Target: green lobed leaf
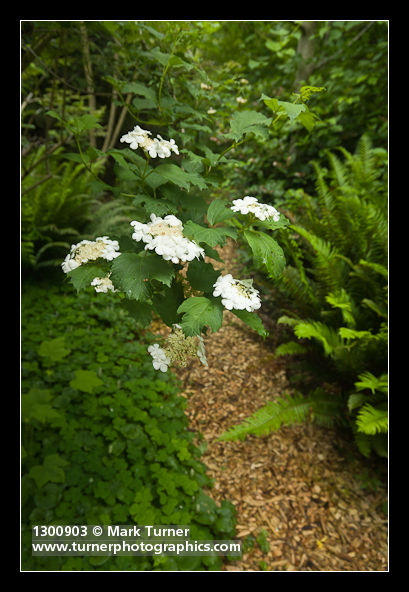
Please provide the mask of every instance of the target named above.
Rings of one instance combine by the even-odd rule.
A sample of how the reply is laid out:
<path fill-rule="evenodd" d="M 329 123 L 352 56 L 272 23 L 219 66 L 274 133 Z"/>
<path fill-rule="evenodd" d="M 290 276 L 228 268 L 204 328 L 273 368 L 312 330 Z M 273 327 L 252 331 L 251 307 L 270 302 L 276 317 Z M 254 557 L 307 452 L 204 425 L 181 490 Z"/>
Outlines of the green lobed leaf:
<path fill-rule="evenodd" d="M 271 237 L 265 233 L 259 232 L 252 230 L 244 230 L 244 236 L 252 251 L 255 265 L 267 270 L 269 277 L 276 278 L 280 276 L 286 264 L 283 250 L 277 242 Z"/>
<path fill-rule="evenodd" d="M 254 312 L 250 312 L 243 310 L 232 309 L 231 312 L 237 316 L 240 319 L 247 325 L 254 330 L 261 336 L 265 339 L 268 335 L 268 331 L 265 328 L 259 316 Z"/>
<path fill-rule="evenodd" d="M 212 263 L 207 263 L 202 260 L 195 260 L 189 262 L 189 266 L 187 272 L 187 278 L 192 288 L 204 292 L 213 292 L 213 286 L 220 274 L 220 270 L 215 270 L 211 264 Z"/>
<path fill-rule="evenodd" d="M 123 87 L 122 92 L 127 93 L 131 92 L 137 95 L 141 95 L 150 101 L 155 104 L 157 103 L 156 91 L 151 87 L 149 87 L 142 83 L 138 82 L 130 82 Z"/>
<path fill-rule="evenodd" d="M 314 129 L 316 122 L 318 118 L 315 114 L 308 110 L 309 111 L 302 112 L 298 115 L 297 120 L 306 128 L 308 132 L 310 132 Z"/>
<path fill-rule="evenodd" d="M 170 214 L 176 214 L 177 210 L 176 206 L 164 199 L 160 200 L 156 199 L 144 194 L 139 194 L 134 196 L 132 203 L 136 206 L 143 204 L 143 207 L 149 215 L 152 213 L 160 217 Z"/>
<path fill-rule="evenodd" d="M 21 417 L 23 422 L 38 421 L 43 423 L 48 422 L 53 425 L 55 421 L 61 420 L 62 416 L 51 406 L 52 396 L 50 390 L 34 388 L 31 388 L 27 394 L 21 396 Z"/>
<path fill-rule="evenodd" d="M 85 370 L 76 370 L 74 379 L 70 381 L 70 386 L 75 389 L 79 390 L 83 392 L 92 393 L 94 389 L 102 385 L 103 381 L 98 377 L 95 371 Z"/>
<path fill-rule="evenodd" d="M 139 300 L 146 300 L 150 295 L 149 281 L 155 279 L 166 285 L 170 286 L 175 273 L 174 269 L 171 264 L 155 254 L 150 254 L 143 251 L 140 253 L 123 253 L 113 261 L 111 276 L 114 286 L 125 293 L 128 298 Z"/>
<path fill-rule="evenodd" d="M 194 240 L 198 243 L 205 243 L 212 247 L 219 245 L 224 246 L 227 236 L 234 238 L 238 235 L 235 229 L 228 227 L 211 228 L 202 226 L 193 222 L 190 219 L 184 226 L 184 235 Z"/>
<path fill-rule="evenodd" d="M 181 304 L 178 309 L 178 313 L 184 313 L 181 324 L 182 328 L 186 335 L 200 335 L 204 326 L 209 326 L 214 333 L 219 330 L 223 321 L 223 307 L 220 302 L 214 299 L 210 299 L 205 297 L 190 297 Z"/>
<path fill-rule="evenodd" d="M 166 325 L 170 327 L 174 324 L 180 322 L 181 315 L 178 312 L 178 308 L 184 300 L 184 293 L 182 284 L 174 279 L 170 287 L 164 286 L 161 292 L 153 295 L 152 299 L 153 307 L 155 311 Z"/>
<path fill-rule="evenodd" d="M 141 327 L 148 327 L 152 320 L 152 316 L 151 309 L 150 305 L 145 302 L 134 300 L 125 299 L 121 302 L 121 306 L 134 318 Z"/>
<path fill-rule="evenodd" d="M 226 207 L 227 203 L 223 200 L 217 199 L 211 202 L 208 208 L 207 213 L 207 218 L 211 226 L 224 221 L 235 216 L 235 212 L 233 212 L 230 208 Z"/>
<path fill-rule="evenodd" d="M 265 116 L 257 111 L 247 110 L 235 112 L 230 122 L 231 132 L 227 136 L 232 138 L 237 141 L 241 139 L 246 133 L 250 133 L 252 132 L 258 135 L 263 135 L 262 129 L 270 125 L 272 119 Z"/>
<path fill-rule="evenodd" d="M 61 468 L 69 464 L 64 459 L 57 454 L 53 454 L 45 457 L 44 460 L 43 465 L 36 465 L 30 469 L 29 476 L 34 479 L 38 487 L 42 487 L 49 481 L 56 483 L 63 483 L 65 480 L 65 471 Z"/>
<path fill-rule="evenodd" d="M 269 97 L 263 94 L 261 98 L 262 98 L 264 102 L 273 112 L 278 113 L 284 113 L 292 122 L 303 112 L 309 111 L 306 105 L 302 103 L 297 104 L 285 101 L 281 101 L 277 99 Z"/>
<path fill-rule="evenodd" d="M 72 128 L 74 134 L 80 134 L 95 128 L 101 128 L 102 126 L 98 123 L 97 119 L 94 115 L 90 114 L 84 114 L 74 118 L 69 124 Z"/>
<path fill-rule="evenodd" d="M 184 189 L 189 189 L 190 185 L 194 185 L 202 189 L 206 189 L 207 185 L 204 179 L 199 174 L 185 171 L 175 164 L 168 163 L 159 165 L 154 170 L 155 174 L 158 175 Z M 149 176 L 147 180 L 151 177 Z"/>
<path fill-rule="evenodd" d="M 61 360 L 69 354 L 71 350 L 66 344 L 64 336 L 49 340 L 43 341 L 40 345 L 38 352 L 41 356 L 51 359 L 53 361 L 57 362 Z"/>
<path fill-rule="evenodd" d="M 92 264 L 87 264 L 81 265 L 75 269 L 68 272 L 67 276 L 76 290 L 78 292 L 90 286 L 93 279 L 97 277 L 106 277 L 108 272 L 108 266 L 101 264 L 99 265 L 91 263 Z"/>

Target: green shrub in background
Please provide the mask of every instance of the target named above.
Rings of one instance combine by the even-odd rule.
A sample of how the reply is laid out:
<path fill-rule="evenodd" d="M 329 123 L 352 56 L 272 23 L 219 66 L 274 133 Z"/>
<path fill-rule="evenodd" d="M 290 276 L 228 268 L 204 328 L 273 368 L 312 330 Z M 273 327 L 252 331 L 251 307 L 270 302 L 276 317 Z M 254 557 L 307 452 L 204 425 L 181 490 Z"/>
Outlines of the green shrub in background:
<path fill-rule="evenodd" d="M 60 267 L 61 262 L 72 243 L 91 238 L 95 235 L 100 236 L 117 230 L 119 225 L 130 222 L 135 208 L 125 203 L 124 199 L 118 198 L 114 201 L 98 188 L 93 188 L 94 176 L 84 168 L 83 164 L 68 159 L 66 154 L 59 149 L 51 156 L 48 163 L 49 173 L 44 162 L 39 164 L 23 178 L 21 199 L 22 265 L 24 270 L 54 267 Z M 29 169 L 43 158 L 45 149 L 43 145 L 26 159 L 25 166 Z M 104 161 L 94 164 L 94 172 L 101 171 L 104 167 Z"/>
<path fill-rule="evenodd" d="M 113 304 L 111 295 L 85 292 L 79 295 L 49 285 L 45 286 L 26 286 L 22 296 L 22 539 L 22 570 L 218 570 L 221 564 L 221 557 L 35 557 L 31 557 L 31 524 L 188 524 L 192 539 L 228 539 L 234 537 L 234 506 L 226 500 L 218 506 L 202 489 L 212 485 L 200 460 L 201 451 L 193 443 L 194 434 L 188 430 L 188 421 L 184 411 L 187 401 L 178 395 L 178 386 L 171 374 L 158 376 L 146 351 L 145 339 L 127 313 Z"/>
<path fill-rule="evenodd" d="M 308 364 L 310 381 L 302 374 L 302 392 L 272 402 L 258 411 L 241 425 L 235 426 L 221 437 L 226 440 L 241 438 L 248 433 L 262 434 L 294 421 L 302 421 L 311 416 L 318 423 L 329 426 L 338 423 L 351 426 L 358 449 L 367 457 L 373 450 L 382 457 L 387 457 L 388 411 L 387 387 L 388 293 L 388 255 L 386 151 L 373 148 L 368 136 L 363 135 L 354 154 L 341 149 L 344 159 L 333 153 L 328 154 L 329 170 L 316 163 L 316 194 L 313 198 L 300 190 L 289 193 L 286 201 L 280 208 L 290 212 L 292 234 L 280 236 L 288 264 L 275 284 L 283 298 L 281 314 L 278 322 L 289 326 L 295 338 L 277 348 L 276 355 L 290 354 L 304 356 Z"/>
<path fill-rule="evenodd" d="M 23 160 L 23 167 L 27 172 L 22 181 L 21 208 L 22 264 L 23 268 L 29 268 L 60 265 L 62 256 L 74 241 L 83 238 L 86 225 L 91 219 L 92 208 L 98 203 L 90 191 L 89 185 L 92 178 L 84 169 L 83 165 L 62 159 L 60 148 L 49 158 L 48 165 L 42 160 L 45 152 L 45 144 L 36 149 Z"/>

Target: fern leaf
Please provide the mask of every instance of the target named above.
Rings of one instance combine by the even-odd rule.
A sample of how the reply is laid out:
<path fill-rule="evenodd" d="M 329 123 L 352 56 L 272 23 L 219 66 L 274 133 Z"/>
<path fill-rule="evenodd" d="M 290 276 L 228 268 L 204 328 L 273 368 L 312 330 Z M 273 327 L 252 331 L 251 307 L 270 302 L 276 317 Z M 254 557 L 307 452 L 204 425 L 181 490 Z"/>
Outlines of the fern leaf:
<path fill-rule="evenodd" d="M 367 396 L 361 393 L 353 393 L 349 395 L 347 404 L 349 412 L 351 412 L 358 407 L 361 407 L 367 400 Z"/>
<path fill-rule="evenodd" d="M 319 425 L 330 428 L 334 426 L 337 422 L 341 422 L 343 418 L 343 402 L 341 398 L 331 394 L 320 388 L 318 388 L 309 394 L 309 398 L 311 402 L 311 407 L 312 413 L 311 417 L 313 421 Z"/>
<path fill-rule="evenodd" d="M 302 354 L 308 351 L 308 348 L 297 342 L 290 341 L 292 342 L 283 343 L 276 348 L 274 352 L 276 356 L 291 355 L 295 355 Z"/>
<path fill-rule="evenodd" d="M 356 423 L 358 431 L 368 435 L 374 435 L 378 433 L 387 433 L 388 429 L 388 414 L 387 410 L 376 408 L 367 402 L 359 411 L 356 419 Z"/>
<path fill-rule="evenodd" d="M 342 346 L 342 342 L 335 329 L 320 322 L 299 322 L 294 328 L 294 333 L 298 338 L 315 339 L 322 344 L 324 351 L 327 356 L 331 356 L 338 347 Z"/>
<path fill-rule="evenodd" d="M 353 327 L 357 324 L 354 315 L 354 303 L 351 297 L 343 287 L 342 289 L 336 292 L 328 294 L 325 299 L 330 304 L 335 308 L 339 308 L 341 310 L 344 321 L 348 326 Z"/>
<path fill-rule="evenodd" d="M 373 395 L 377 391 L 382 392 L 386 394 L 388 390 L 388 378 L 386 374 L 382 375 L 378 378 L 369 372 L 365 372 L 359 375 L 359 381 L 355 382 L 355 386 L 357 390 L 361 390 L 370 389 Z"/>
<path fill-rule="evenodd" d="M 372 445 L 371 444 L 372 438 L 366 434 L 359 432 L 354 432 L 354 439 L 358 449 L 364 457 L 369 457 L 372 449 Z"/>
<path fill-rule="evenodd" d="M 249 434 L 261 436 L 266 435 L 273 431 L 277 431 L 282 425 L 289 425 L 302 422 L 308 418 L 311 404 L 310 400 L 300 394 L 296 394 L 292 396 L 287 395 L 280 399 L 270 402 L 245 420 L 242 424 L 234 426 L 220 436 L 218 440 L 222 441 L 243 440 Z"/>

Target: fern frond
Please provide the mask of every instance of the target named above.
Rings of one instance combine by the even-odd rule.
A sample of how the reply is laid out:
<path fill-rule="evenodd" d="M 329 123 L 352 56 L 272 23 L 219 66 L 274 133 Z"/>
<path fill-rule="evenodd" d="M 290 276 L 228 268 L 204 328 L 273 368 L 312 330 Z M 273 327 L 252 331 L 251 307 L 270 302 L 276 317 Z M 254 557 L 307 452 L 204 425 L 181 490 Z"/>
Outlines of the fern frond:
<path fill-rule="evenodd" d="M 348 398 L 347 404 L 349 412 L 351 412 L 358 407 L 361 407 L 367 400 L 367 396 L 362 393 L 351 393 Z"/>
<path fill-rule="evenodd" d="M 298 342 L 289 341 L 291 342 L 284 343 L 280 345 L 276 348 L 274 352 L 276 356 L 291 355 L 297 355 L 306 353 L 308 350 L 308 348 Z"/>
<path fill-rule="evenodd" d="M 361 454 L 367 458 L 369 457 L 372 449 L 372 437 L 364 433 L 355 431 L 354 436 L 355 443 L 357 447 Z"/>
<path fill-rule="evenodd" d="M 45 251 L 51 248 L 62 248 L 66 250 L 66 251 L 70 249 L 70 243 L 65 242 L 61 241 L 57 241 L 53 242 L 50 242 L 46 244 L 36 252 L 35 259 L 35 260 L 37 264 Z"/>
<path fill-rule="evenodd" d="M 374 435 L 378 433 L 387 433 L 388 429 L 388 411 L 383 409 L 373 407 L 370 403 L 367 403 L 361 407 L 356 418 L 356 423 L 358 431 L 368 435 Z"/>
<path fill-rule="evenodd" d="M 309 315 L 313 310 L 315 311 L 319 305 L 319 301 L 317 297 L 316 290 L 314 290 L 314 282 L 302 276 L 299 270 L 288 264 L 284 269 L 280 277 L 277 282 L 284 294 L 295 302 L 299 303 L 299 307 L 302 312 Z"/>
<path fill-rule="evenodd" d="M 342 260 L 337 257 L 338 253 L 337 249 L 328 241 L 320 237 L 300 226 L 292 226 L 292 228 L 310 244 L 315 253 L 312 270 L 318 291 L 322 295 L 328 291 L 334 291 L 341 288 L 344 285 L 346 277 L 346 268 Z"/>
<path fill-rule="evenodd" d="M 309 399 L 300 394 L 296 394 L 292 396 L 288 395 L 274 401 L 268 403 L 249 417 L 241 424 L 234 426 L 220 436 L 218 440 L 222 441 L 243 440 L 249 433 L 257 436 L 266 435 L 273 431 L 277 431 L 282 425 L 289 425 L 305 421 L 309 415 L 311 403 Z"/>
<path fill-rule="evenodd" d="M 321 322 L 315 321 L 306 321 L 302 322 L 298 322 L 294 328 L 294 332 L 297 337 L 301 339 L 314 339 L 323 345 L 325 355 L 330 356 L 334 354 L 335 350 L 343 345 L 343 341 L 338 334 L 336 329 Z"/>
<path fill-rule="evenodd" d="M 309 399 L 311 402 L 311 408 L 312 412 L 311 419 L 319 425 L 330 428 L 342 420 L 343 416 L 342 412 L 343 408 L 343 402 L 341 397 L 332 395 L 321 388 L 317 388 L 313 392 L 309 393 Z"/>
<path fill-rule="evenodd" d="M 365 372 L 358 376 L 359 380 L 355 382 L 355 386 L 357 390 L 361 390 L 370 389 L 373 395 L 377 391 L 387 394 L 388 390 L 388 377 L 386 374 L 382 374 L 379 378 L 375 376 L 369 372 Z"/>
<path fill-rule="evenodd" d="M 350 296 L 343 287 L 339 291 L 328 294 L 325 299 L 332 306 L 341 310 L 342 316 L 345 323 L 350 327 L 354 327 L 356 324 L 355 314 L 356 314 L 355 308 L 355 304 Z"/>

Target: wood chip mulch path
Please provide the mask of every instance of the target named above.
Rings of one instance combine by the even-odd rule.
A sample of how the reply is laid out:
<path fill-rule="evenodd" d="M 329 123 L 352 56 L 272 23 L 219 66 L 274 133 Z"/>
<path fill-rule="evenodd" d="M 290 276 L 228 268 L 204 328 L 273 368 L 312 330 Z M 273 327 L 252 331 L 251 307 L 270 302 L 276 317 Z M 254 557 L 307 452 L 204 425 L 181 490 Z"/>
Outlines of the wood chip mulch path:
<path fill-rule="evenodd" d="M 244 325 L 237 317 L 226 311 L 223 327 L 205 339 L 208 368 L 195 361 L 190 367 L 175 370 L 184 385 L 182 395 L 188 399 L 187 415 L 192 429 L 202 435 L 197 444 L 206 442 L 207 448 L 202 457 L 215 486 L 207 492 L 216 502 L 226 499 L 233 503 L 237 512 L 237 538 L 244 541 L 265 531 L 269 550 L 257 543 L 237 561 L 225 562 L 222 571 L 388 571 L 388 523 L 381 506 L 387 496 L 386 483 L 374 489 L 363 488 L 359 475 L 367 474 L 367 462 L 352 452 L 353 445 L 334 430 L 324 429 L 310 423 L 287 427 L 263 437 L 247 436 L 244 441 L 226 442 L 217 441 L 218 436 L 247 417 L 269 401 L 291 391 L 286 375 L 286 356 L 275 359 L 272 347 Z M 224 271 L 233 273 L 236 265 L 230 243 L 223 249 Z M 354 460 L 344 453 L 350 449 Z"/>

